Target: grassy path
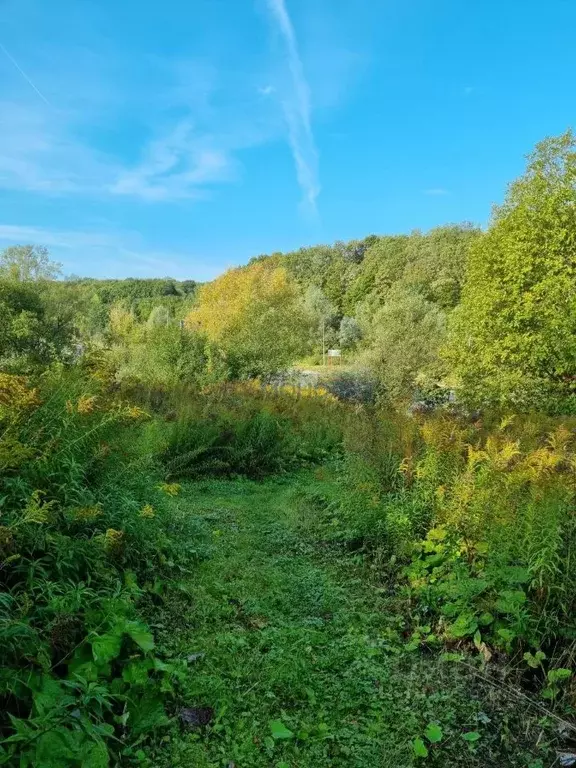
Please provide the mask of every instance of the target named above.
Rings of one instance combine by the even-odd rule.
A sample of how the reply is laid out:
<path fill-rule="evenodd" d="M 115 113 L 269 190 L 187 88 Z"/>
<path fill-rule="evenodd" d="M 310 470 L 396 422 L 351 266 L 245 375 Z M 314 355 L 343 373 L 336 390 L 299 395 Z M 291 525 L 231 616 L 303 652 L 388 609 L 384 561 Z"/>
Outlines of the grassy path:
<path fill-rule="evenodd" d="M 316 528 L 315 515 L 302 492 L 316 481 L 305 476 L 297 480 L 259 484 L 241 481 L 200 483 L 187 488 L 183 500 L 210 530 L 213 551 L 193 580 L 191 600 L 169 607 L 160 623 L 161 644 L 170 655 L 190 658 L 191 672 L 185 693 L 188 706 L 214 710 L 210 726 L 185 733 L 175 730 L 152 759 L 156 767 L 190 766 L 194 768 L 317 768 L 342 766 L 401 768 L 419 763 L 440 766 L 543 766 L 519 748 L 514 737 L 502 738 L 502 729 L 493 727 L 494 718 L 506 718 L 506 731 L 515 730 L 513 708 L 501 712 L 490 691 L 477 690 L 457 665 L 442 663 L 435 656 L 403 650 L 402 617 L 390 611 L 391 596 L 368 580 L 362 559 L 324 545 Z M 440 724 L 443 737 L 433 745 L 423 734 L 430 723 Z M 424 759 L 414 755 L 413 739 L 421 736 L 430 754 Z M 468 742 L 462 737 L 468 730 L 479 733 L 478 742 Z"/>

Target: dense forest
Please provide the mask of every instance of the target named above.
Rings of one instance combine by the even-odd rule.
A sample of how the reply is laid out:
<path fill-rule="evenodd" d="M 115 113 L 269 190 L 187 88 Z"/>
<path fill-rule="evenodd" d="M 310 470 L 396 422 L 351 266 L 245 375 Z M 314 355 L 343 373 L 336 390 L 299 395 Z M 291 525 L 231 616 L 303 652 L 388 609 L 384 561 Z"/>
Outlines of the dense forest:
<path fill-rule="evenodd" d="M 540 142 L 485 229 L 466 223 L 259 256 L 207 283 L 171 280 L 64 278 L 42 244 L 13 246 L 0 254 L 0 764 L 11 766 L 158 766 L 316 768 L 320 766 L 544 766 L 576 764 L 574 711 L 576 439 L 576 138 L 570 133 Z M 328 348 L 341 349 L 343 365 L 323 366 Z"/>

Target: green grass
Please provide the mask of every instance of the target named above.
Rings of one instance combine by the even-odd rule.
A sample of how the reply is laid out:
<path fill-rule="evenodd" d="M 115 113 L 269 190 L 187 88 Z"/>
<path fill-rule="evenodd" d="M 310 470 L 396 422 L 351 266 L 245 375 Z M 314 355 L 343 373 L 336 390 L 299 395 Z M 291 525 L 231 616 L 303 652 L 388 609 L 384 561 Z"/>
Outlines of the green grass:
<path fill-rule="evenodd" d="M 305 475 L 257 484 L 247 481 L 206 481 L 186 486 L 180 502 L 212 532 L 212 553 L 196 572 L 188 594 L 151 619 L 161 649 L 167 657 L 189 658 L 189 674 L 180 692 L 184 706 L 214 709 L 210 725 L 186 731 L 175 717 L 172 727 L 148 754 L 145 762 L 156 768 L 191 766 L 198 768 L 331 768 L 336 766 L 398 768 L 420 764 L 428 766 L 520 766 L 534 768 L 550 765 L 546 740 L 535 720 L 527 721 L 525 708 L 506 698 L 503 691 L 485 684 L 459 664 L 442 662 L 436 653 L 406 650 L 408 628 L 397 597 L 375 579 L 375 572 L 363 556 L 336 548 L 325 534 L 326 517 L 305 500 L 325 482 Z M 417 751 L 429 751 L 427 759 L 416 756 L 414 739 Z M 534 745 L 540 736 L 539 753 Z"/>

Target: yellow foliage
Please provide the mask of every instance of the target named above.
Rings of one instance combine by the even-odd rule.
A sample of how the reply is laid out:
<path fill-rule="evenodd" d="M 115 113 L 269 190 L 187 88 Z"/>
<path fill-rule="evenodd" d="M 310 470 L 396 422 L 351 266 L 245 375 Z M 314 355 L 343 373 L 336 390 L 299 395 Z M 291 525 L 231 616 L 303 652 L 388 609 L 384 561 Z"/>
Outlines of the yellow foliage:
<path fill-rule="evenodd" d="M 13 469 L 20 466 L 34 455 L 35 449 L 22 443 L 15 437 L 9 434 L 4 434 L 0 440 L 0 470 Z"/>
<path fill-rule="evenodd" d="M 158 489 L 170 496 L 177 496 L 181 490 L 182 486 L 177 483 L 163 483 L 158 486 Z"/>
<path fill-rule="evenodd" d="M 102 515 L 102 510 L 100 505 L 93 505 L 93 506 L 75 509 L 73 513 L 73 519 L 77 521 L 90 522 Z"/>
<path fill-rule="evenodd" d="M 142 518 L 151 518 L 155 517 L 155 514 L 154 509 L 150 504 L 146 504 L 142 509 L 138 515 Z"/>
<path fill-rule="evenodd" d="M 244 267 L 231 269 L 215 280 L 202 286 L 199 292 L 198 306 L 187 316 L 187 324 L 190 328 L 202 330 L 212 341 L 220 341 L 246 323 L 251 315 L 264 304 L 279 308 L 295 299 L 296 290 L 284 268 L 271 268 L 262 262 Z"/>
<path fill-rule="evenodd" d="M 251 374 L 258 370 L 275 370 L 291 362 L 304 352 L 309 339 L 310 329 L 310 316 L 304 310 L 298 286 L 283 267 L 274 267 L 262 262 L 257 262 L 244 267 L 230 270 L 212 282 L 204 285 L 199 291 L 197 305 L 186 318 L 186 326 L 191 330 L 201 332 L 212 342 L 218 345 L 228 357 L 240 362 Z"/>
<path fill-rule="evenodd" d="M 150 418 L 150 414 L 143 409 L 137 406 L 130 406 L 125 409 L 124 414 L 127 418 L 135 420 L 142 419 L 146 419 Z"/>
<path fill-rule="evenodd" d="M 76 407 L 77 412 L 82 415 L 93 413 L 96 407 L 97 397 L 95 396 L 81 396 L 78 400 Z"/>
<path fill-rule="evenodd" d="M 104 538 L 104 547 L 106 551 L 112 554 L 118 554 L 122 548 L 124 536 L 124 532 L 111 528 L 106 530 Z"/>
<path fill-rule="evenodd" d="M 112 334 L 122 340 L 127 338 L 135 328 L 136 324 L 136 319 L 132 312 L 131 312 L 120 305 L 114 305 L 110 310 L 109 319 L 109 323 Z"/>
<path fill-rule="evenodd" d="M 39 490 L 33 492 L 24 510 L 22 521 L 28 523 L 44 524 L 50 520 L 52 511 L 56 505 L 56 501 L 45 502 L 41 499 L 45 494 Z"/>
<path fill-rule="evenodd" d="M 28 387 L 26 378 L 21 376 L 17 376 L 0 372 L 0 420 L 7 417 L 13 418 L 21 412 L 38 406 L 40 404 L 37 389 Z"/>

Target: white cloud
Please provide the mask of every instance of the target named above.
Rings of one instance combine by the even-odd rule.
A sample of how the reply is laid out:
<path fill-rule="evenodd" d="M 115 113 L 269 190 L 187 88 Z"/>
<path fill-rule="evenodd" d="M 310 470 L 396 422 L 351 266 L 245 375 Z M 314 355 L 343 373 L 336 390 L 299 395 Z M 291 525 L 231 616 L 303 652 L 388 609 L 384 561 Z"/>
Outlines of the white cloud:
<path fill-rule="evenodd" d="M 424 190 L 424 194 L 431 196 L 444 196 L 449 194 L 449 192 L 446 188 L 436 187 L 435 188 L 431 188 Z"/>
<path fill-rule="evenodd" d="M 151 248 L 145 244 L 140 234 L 136 232 L 116 232 L 61 230 L 53 230 L 35 226 L 0 224 L 0 247 L 18 243 L 47 245 L 56 260 L 63 263 L 65 274 L 77 273 L 86 274 L 86 266 L 79 267 L 79 256 L 83 265 L 90 264 L 86 276 L 129 277 L 155 277 L 159 275 L 170 276 L 179 279 L 193 279 L 202 281 L 212 279 L 219 271 L 217 267 L 211 268 L 206 259 L 194 254 L 176 250 Z"/>
<path fill-rule="evenodd" d="M 69 128 L 73 118 L 68 113 L 54 110 L 42 104 L 30 104 L 6 100 L 0 102 L 0 132 L 2 139 L 0 146 L 0 184 L 3 188 L 55 194 L 94 191 L 100 188 L 106 177 L 111 171 L 111 161 L 77 139 Z"/>
<path fill-rule="evenodd" d="M 204 196 L 204 186 L 214 183 L 228 181 L 233 178 L 234 163 L 227 152 L 217 147 L 210 147 L 210 141 L 205 137 L 197 137 L 189 120 L 183 120 L 176 125 L 173 130 L 153 141 L 146 147 L 143 160 L 136 168 L 121 172 L 117 180 L 111 185 L 110 190 L 114 194 L 135 196 L 149 201 L 185 198 L 196 198 Z"/>
<path fill-rule="evenodd" d="M 288 137 L 296 168 L 298 181 L 303 193 L 305 206 L 312 213 L 316 213 L 316 202 L 320 189 L 318 173 L 318 157 L 311 125 L 311 117 L 310 94 L 301 59 L 293 26 L 287 11 L 284 0 L 267 0 L 270 11 L 285 45 L 292 86 L 290 95 L 282 101 L 288 128 Z"/>
<path fill-rule="evenodd" d="M 258 88 L 258 92 L 262 95 L 264 96 L 268 96 L 274 93 L 276 89 L 275 88 L 275 87 L 271 85 L 267 85 Z"/>
<path fill-rule="evenodd" d="M 268 140 L 270 131 L 246 132 L 241 121 L 240 134 L 236 136 L 234 119 L 225 121 L 212 111 L 209 103 L 216 75 L 211 67 L 180 61 L 151 60 L 147 62 L 150 77 L 133 82 L 130 75 L 125 82 L 114 81 L 111 70 L 102 75 L 111 78 L 108 94 L 96 86 L 93 101 L 85 95 L 91 91 L 92 75 L 97 59 L 84 57 L 79 67 L 86 66 L 85 82 L 76 71 L 59 83 L 58 108 L 39 100 L 15 71 L 0 106 L 0 188 L 50 195 L 80 195 L 98 197 L 122 196 L 148 201 L 164 201 L 205 198 L 215 184 L 234 182 L 237 177 L 238 162 L 234 155 L 238 148 Z M 115 154 L 116 143 L 99 144 L 112 131 L 119 135 L 121 152 Z M 0 56 L 0 74 L 12 64 Z M 151 84 L 145 100 L 142 91 L 147 80 Z"/>

